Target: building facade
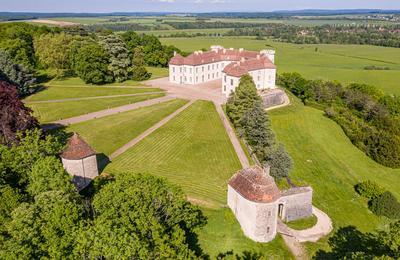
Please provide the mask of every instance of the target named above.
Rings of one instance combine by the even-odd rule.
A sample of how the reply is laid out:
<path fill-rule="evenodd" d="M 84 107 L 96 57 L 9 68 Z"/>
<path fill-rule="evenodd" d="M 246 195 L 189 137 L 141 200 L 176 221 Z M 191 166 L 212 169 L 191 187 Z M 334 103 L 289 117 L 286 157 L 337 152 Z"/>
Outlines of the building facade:
<path fill-rule="evenodd" d="M 93 179 L 99 175 L 98 170 L 98 166 L 97 162 L 96 153 L 78 134 L 74 133 L 74 134 L 69 140 L 66 149 L 62 152 L 61 157 L 64 168 L 73 178 L 73 182 L 76 187 L 79 191 L 83 189 L 90 184 Z"/>
<path fill-rule="evenodd" d="M 258 166 L 244 169 L 235 174 L 229 181 L 228 188 L 227 202 L 232 211 L 240 224 L 245 235 L 256 242 L 268 242 L 274 239 L 277 233 L 278 217 L 287 222 L 312 216 L 312 191 L 311 187 L 304 187 L 294 188 L 281 192 L 275 183 L 274 179 L 269 174 L 269 168 L 263 169 Z"/>
<path fill-rule="evenodd" d="M 169 67 L 169 82 L 176 84 L 180 84 L 195 85 L 204 83 L 215 80 L 222 80 L 222 84 L 221 89 L 222 93 L 228 96 L 235 90 L 239 83 L 240 77 L 247 74 L 251 75 L 256 85 L 259 90 L 271 88 L 275 88 L 276 72 L 276 66 L 274 65 L 275 57 L 275 51 L 271 50 L 263 50 L 259 52 L 249 51 L 242 49 L 226 49 L 221 46 L 211 46 L 211 50 L 206 52 L 201 51 L 197 51 L 186 57 L 177 54 L 170 60 Z"/>

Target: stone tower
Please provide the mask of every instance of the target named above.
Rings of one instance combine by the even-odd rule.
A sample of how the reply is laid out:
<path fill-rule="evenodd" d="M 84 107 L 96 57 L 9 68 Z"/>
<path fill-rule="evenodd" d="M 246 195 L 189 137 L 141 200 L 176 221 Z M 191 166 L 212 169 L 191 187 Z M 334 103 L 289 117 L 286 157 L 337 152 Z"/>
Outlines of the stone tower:
<path fill-rule="evenodd" d="M 73 178 L 73 182 L 79 191 L 86 187 L 98 174 L 98 168 L 96 156 L 96 152 L 76 133 L 68 140 L 66 149 L 62 152 L 61 156 L 63 165 L 65 169 Z"/>
<path fill-rule="evenodd" d="M 273 179 L 269 174 L 269 168 L 265 169 L 265 170 L 258 166 L 244 169 L 235 174 L 230 180 L 228 186 L 228 205 L 232 210 L 237 219 L 240 224 L 244 234 L 253 240 L 259 242 L 268 242 L 274 239 L 277 231 L 278 211 L 278 205 L 281 194 Z"/>

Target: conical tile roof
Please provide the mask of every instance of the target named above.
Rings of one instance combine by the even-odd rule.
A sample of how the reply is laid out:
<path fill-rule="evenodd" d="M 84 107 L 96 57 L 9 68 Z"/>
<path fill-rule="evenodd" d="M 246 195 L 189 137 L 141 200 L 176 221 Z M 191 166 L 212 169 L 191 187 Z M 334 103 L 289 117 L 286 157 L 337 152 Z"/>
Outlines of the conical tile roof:
<path fill-rule="evenodd" d="M 96 154 L 95 150 L 92 149 L 89 144 L 88 144 L 76 133 L 74 133 L 74 134 L 68 141 L 66 149 L 62 152 L 61 157 L 65 159 L 72 160 L 77 160 L 85 158 Z"/>

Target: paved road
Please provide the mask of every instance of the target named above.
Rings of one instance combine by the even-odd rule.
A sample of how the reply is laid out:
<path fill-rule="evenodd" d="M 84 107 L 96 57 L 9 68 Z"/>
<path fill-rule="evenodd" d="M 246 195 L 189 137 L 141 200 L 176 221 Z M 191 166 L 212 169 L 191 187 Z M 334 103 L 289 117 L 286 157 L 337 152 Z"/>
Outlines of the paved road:
<path fill-rule="evenodd" d="M 175 99 L 175 97 L 171 96 L 166 96 L 159 98 L 151 99 L 144 101 L 113 108 L 98 111 L 79 116 L 74 117 L 53 122 L 51 124 L 42 126 L 45 129 L 51 129 L 56 128 L 60 126 L 65 126 L 82 122 L 111 115 L 136 109 L 149 106 L 160 103 L 168 101 Z"/>
<path fill-rule="evenodd" d="M 114 152 L 110 157 L 111 160 L 115 158 L 123 153 L 127 150 L 135 145 L 152 133 L 162 126 L 164 125 L 184 110 L 195 102 L 196 101 L 192 100 L 185 105 L 174 112 L 157 123 L 138 136 Z"/>
<path fill-rule="evenodd" d="M 30 104 L 49 103 L 54 103 L 63 102 L 87 100 L 102 99 L 112 98 L 123 97 L 137 96 L 155 94 L 162 94 L 166 92 L 160 91 L 157 92 L 146 92 L 130 94 L 122 94 L 116 95 L 100 96 L 92 97 L 72 98 L 62 99 L 52 100 L 32 101 L 25 101 L 24 103 Z"/>

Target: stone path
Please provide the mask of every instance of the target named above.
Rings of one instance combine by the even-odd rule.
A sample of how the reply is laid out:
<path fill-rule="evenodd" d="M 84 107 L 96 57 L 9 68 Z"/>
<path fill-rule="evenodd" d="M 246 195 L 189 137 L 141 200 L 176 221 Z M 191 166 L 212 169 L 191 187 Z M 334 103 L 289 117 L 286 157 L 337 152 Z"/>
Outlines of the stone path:
<path fill-rule="evenodd" d="M 176 99 L 172 96 L 164 96 L 164 97 L 146 100 L 144 101 L 126 105 L 118 107 L 102 110 L 74 117 L 53 122 L 51 124 L 45 125 L 44 124 L 42 128 L 46 130 L 56 128 L 61 126 L 65 126 L 82 122 L 111 115 L 136 109 L 149 106 L 160 103 Z"/>
<path fill-rule="evenodd" d="M 295 230 L 290 228 L 280 220 L 278 220 L 278 231 L 282 236 L 286 244 L 296 258 L 297 259 L 306 259 L 307 257 L 306 253 L 301 243 L 304 242 L 317 242 L 321 238 L 329 234 L 333 229 L 331 220 L 327 214 L 317 208 L 313 206 L 313 213 L 317 218 L 317 223 L 311 228 L 303 230 Z"/>
<path fill-rule="evenodd" d="M 126 94 L 112 95 L 104 96 L 88 97 L 76 98 L 72 98 L 53 100 L 33 101 L 26 101 L 23 103 L 31 104 L 50 103 L 56 103 L 63 102 L 87 100 L 102 99 L 112 98 L 123 97 L 137 96 L 155 94 L 162 94 L 166 92 L 160 91 L 157 92 L 147 92 L 130 94 Z"/>
<path fill-rule="evenodd" d="M 243 168 L 247 168 L 251 166 L 248 159 L 237 137 L 235 132 L 229 122 L 220 104 L 215 104 L 216 108 L 217 111 L 222 121 L 228 135 L 235 150 L 241 164 Z"/>
<path fill-rule="evenodd" d="M 155 131 L 159 128 L 164 125 L 184 110 L 195 102 L 196 101 L 192 100 L 182 107 L 177 110 L 154 125 L 138 136 L 117 150 L 112 154 L 111 153 L 110 159 L 112 160 L 123 153 L 127 150 L 135 145 Z"/>

